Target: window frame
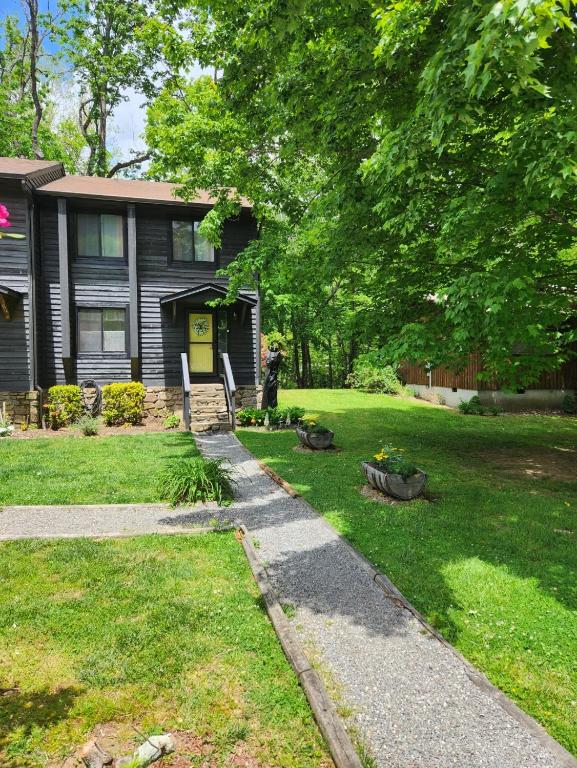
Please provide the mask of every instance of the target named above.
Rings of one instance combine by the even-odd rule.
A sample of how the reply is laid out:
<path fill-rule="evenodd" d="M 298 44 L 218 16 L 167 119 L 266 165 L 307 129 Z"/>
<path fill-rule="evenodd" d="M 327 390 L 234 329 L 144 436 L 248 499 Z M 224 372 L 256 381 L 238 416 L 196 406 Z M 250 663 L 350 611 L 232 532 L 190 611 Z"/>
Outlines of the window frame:
<path fill-rule="evenodd" d="M 201 223 L 202 219 L 197 218 L 170 216 L 168 220 L 170 242 L 169 265 L 181 269 L 188 269 L 192 268 L 199 269 L 204 269 L 208 271 L 212 271 L 219 268 L 219 250 L 211 244 L 213 257 L 212 261 L 201 261 L 196 259 L 196 251 L 194 239 L 194 226 Z M 192 261 L 179 260 L 174 258 L 175 251 L 174 242 L 174 233 L 173 222 L 187 223 L 192 224 Z"/>
<path fill-rule="evenodd" d="M 75 259 L 83 262 L 113 265 L 120 265 L 124 266 L 128 264 L 127 223 L 127 217 L 125 211 L 111 210 L 78 209 L 74 211 L 73 222 L 73 231 L 74 253 Z M 122 220 L 122 257 L 108 257 L 102 255 L 102 242 L 101 219 L 103 215 L 111 216 L 109 215 L 119 216 Z M 89 215 L 98 217 L 98 244 L 99 256 L 83 255 L 79 253 L 79 215 Z"/>
<path fill-rule="evenodd" d="M 125 304 L 109 304 L 88 303 L 76 306 L 76 346 L 77 354 L 78 358 L 101 357 L 124 359 L 129 357 L 130 341 L 129 314 L 129 305 Z M 79 315 L 83 311 L 99 312 L 101 317 L 100 327 L 101 347 L 103 347 L 104 334 L 103 313 L 106 310 L 122 310 L 124 313 L 124 334 L 125 338 L 124 351 L 105 351 L 103 348 L 98 351 L 85 351 L 80 349 L 80 319 Z"/>

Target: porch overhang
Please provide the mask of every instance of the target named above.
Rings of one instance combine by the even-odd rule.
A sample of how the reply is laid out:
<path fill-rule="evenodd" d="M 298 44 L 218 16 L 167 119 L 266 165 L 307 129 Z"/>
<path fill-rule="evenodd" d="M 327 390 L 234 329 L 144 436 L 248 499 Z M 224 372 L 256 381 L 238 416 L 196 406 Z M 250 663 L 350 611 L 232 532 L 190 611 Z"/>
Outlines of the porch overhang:
<path fill-rule="evenodd" d="M 164 306 L 172 304 L 174 307 L 177 303 L 190 304 L 197 303 L 204 304 L 209 301 L 224 298 L 227 294 L 227 290 L 222 286 L 208 282 L 201 285 L 189 288 L 182 291 L 165 296 L 160 299 L 160 303 Z M 257 298 L 242 293 L 238 293 L 236 302 L 253 307 L 257 305 Z"/>
<path fill-rule="evenodd" d="M 16 307 L 22 298 L 23 294 L 15 290 L 2 285 L 0 285 L 0 313 L 6 321 L 12 320 L 13 315 Z"/>

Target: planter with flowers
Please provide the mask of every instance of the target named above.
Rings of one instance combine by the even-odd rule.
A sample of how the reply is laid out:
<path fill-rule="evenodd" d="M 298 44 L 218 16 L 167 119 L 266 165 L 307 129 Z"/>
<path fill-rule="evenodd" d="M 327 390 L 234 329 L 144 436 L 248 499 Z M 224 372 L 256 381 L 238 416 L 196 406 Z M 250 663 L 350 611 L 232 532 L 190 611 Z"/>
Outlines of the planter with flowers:
<path fill-rule="evenodd" d="M 362 462 L 362 468 L 369 484 L 373 488 L 395 498 L 407 501 L 420 496 L 424 491 L 427 481 L 427 475 L 404 457 L 402 449 L 394 448 L 390 446 L 384 446 L 379 452 L 374 455 L 374 460 Z"/>
<path fill-rule="evenodd" d="M 316 418 L 309 417 L 300 419 L 299 425 L 296 428 L 296 433 L 302 445 L 314 450 L 325 450 L 331 447 L 333 442 L 334 434 L 331 430 L 319 424 Z"/>

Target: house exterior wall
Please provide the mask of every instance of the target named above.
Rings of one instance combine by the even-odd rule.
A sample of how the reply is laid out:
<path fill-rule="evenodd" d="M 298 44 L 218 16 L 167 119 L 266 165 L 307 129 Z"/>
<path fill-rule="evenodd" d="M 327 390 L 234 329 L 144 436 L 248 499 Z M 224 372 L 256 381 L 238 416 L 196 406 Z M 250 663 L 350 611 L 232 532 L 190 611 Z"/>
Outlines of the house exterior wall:
<path fill-rule="evenodd" d="M 130 291 L 128 263 L 109 259 L 89 260 L 76 258 L 74 230 L 75 213 L 79 209 L 127 214 L 127 205 L 85 201 L 68 201 L 69 283 L 70 287 L 72 358 L 66 370 L 62 358 L 61 299 L 59 261 L 58 224 L 56 201 L 43 199 L 39 209 L 39 269 L 41 273 L 39 292 L 39 329 L 41 356 L 39 375 L 42 386 L 93 379 L 101 384 L 131 380 L 133 373 L 128 353 L 91 354 L 75 352 L 76 338 L 76 312 L 79 307 L 118 307 L 128 309 L 130 302 Z M 195 214 L 200 218 L 205 211 L 150 205 L 136 205 L 136 252 L 138 291 L 138 328 L 129 328 L 128 334 L 137 333 L 139 338 L 141 379 L 147 387 L 178 387 L 181 381 L 180 354 L 186 350 L 186 308 L 178 305 L 174 314 L 171 306 L 161 307 L 160 298 L 209 282 L 226 286 L 226 279 L 214 276 L 217 269 L 228 265 L 256 234 L 253 218 L 246 212 L 226 223 L 221 247 L 214 264 L 175 265 L 171 261 L 171 219 Z M 229 307 L 229 352 L 236 384 L 254 384 L 256 379 L 256 311 L 248 306 L 245 314 Z"/>
<path fill-rule="evenodd" d="M 0 312 L 0 391 L 24 391 L 30 388 L 30 357 L 31 351 L 29 342 L 30 324 L 30 309 L 29 294 L 30 286 L 29 263 L 29 238 L 22 240 L 16 240 L 4 237 L 0 239 L 0 284 L 23 294 L 22 300 L 17 303 L 12 319 L 6 321 Z M 1 202 L 6 205 L 10 213 L 11 227 L 5 231 L 28 235 L 28 200 L 19 181 L 4 181 L 2 185 Z"/>

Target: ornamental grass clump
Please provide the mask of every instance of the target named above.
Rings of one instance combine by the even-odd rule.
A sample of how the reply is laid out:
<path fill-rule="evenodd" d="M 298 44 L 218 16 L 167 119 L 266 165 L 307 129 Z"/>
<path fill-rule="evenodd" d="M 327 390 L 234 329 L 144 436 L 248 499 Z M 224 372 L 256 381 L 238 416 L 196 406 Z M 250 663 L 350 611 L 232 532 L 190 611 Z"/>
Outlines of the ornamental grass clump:
<path fill-rule="evenodd" d="M 419 472 L 418 467 L 404 457 L 404 449 L 393 447 L 389 445 L 385 445 L 374 455 L 374 459 L 371 463 L 378 469 L 389 474 L 395 474 L 399 475 L 405 480 Z"/>
<path fill-rule="evenodd" d="M 227 460 L 223 458 L 211 459 L 206 459 L 198 455 L 197 457 L 173 460 L 165 466 L 160 476 L 159 487 L 161 498 L 166 499 L 173 506 L 213 501 L 221 505 L 229 503 L 233 499 L 232 476 L 230 468 L 223 466 Z"/>

